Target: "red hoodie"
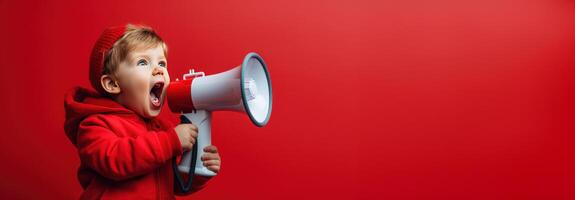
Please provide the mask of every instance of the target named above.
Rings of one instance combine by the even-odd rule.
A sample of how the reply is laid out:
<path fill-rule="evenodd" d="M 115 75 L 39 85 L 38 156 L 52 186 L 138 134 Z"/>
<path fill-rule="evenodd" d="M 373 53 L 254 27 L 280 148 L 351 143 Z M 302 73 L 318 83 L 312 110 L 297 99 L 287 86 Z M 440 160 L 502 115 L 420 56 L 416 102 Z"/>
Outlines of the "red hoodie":
<path fill-rule="evenodd" d="M 182 155 L 181 145 L 173 125 L 169 120 L 159 117 L 152 119 L 146 119 L 141 117 L 136 113 L 126 108 L 109 98 L 103 97 L 94 91 L 82 88 L 75 88 L 66 94 L 65 99 L 66 120 L 64 128 L 68 138 L 77 149 L 81 162 L 77 175 L 80 183 L 84 191 L 79 199 L 175 199 L 174 195 L 187 195 L 174 190 L 174 175 L 172 169 L 172 157 Z M 202 188 L 209 178 L 196 176 L 194 180 L 193 188 L 190 194 Z"/>

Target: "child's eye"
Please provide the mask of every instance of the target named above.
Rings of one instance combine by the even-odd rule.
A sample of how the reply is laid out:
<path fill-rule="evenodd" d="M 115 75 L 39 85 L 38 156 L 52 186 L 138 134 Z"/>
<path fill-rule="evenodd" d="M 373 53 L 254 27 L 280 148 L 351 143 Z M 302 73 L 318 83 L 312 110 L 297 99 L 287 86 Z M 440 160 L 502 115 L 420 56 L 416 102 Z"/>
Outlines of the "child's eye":
<path fill-rule="evenodd" d="M 159 64 L 159 66 L 164 67 L 166 67 L 166 62 L 162 61 L 160 61 Z"/>
<path fill-rule="evenodd" d="M 147 65 L 147 61 L 144 59 L 140 59 L 139 61 L 138 59 L 137 66 L 143 66 Z"/>

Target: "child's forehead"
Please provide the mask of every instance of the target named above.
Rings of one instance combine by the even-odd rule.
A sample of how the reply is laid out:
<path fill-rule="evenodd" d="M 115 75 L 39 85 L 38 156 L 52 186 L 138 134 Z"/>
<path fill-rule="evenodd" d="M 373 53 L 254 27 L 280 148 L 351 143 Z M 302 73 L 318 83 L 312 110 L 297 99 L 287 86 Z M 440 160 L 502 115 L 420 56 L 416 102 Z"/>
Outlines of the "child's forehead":
<path fill-rule="evenodd" d="M 148 56 L 152 56 L 156 57 L 157 56 L 161 57 L 165 57 L 165 51 L 163 45 L 159 44 L 158 45 L 152 46 L 146 45 L 142 45 L 136 46 L 128 52 L 128 57 Z"/>

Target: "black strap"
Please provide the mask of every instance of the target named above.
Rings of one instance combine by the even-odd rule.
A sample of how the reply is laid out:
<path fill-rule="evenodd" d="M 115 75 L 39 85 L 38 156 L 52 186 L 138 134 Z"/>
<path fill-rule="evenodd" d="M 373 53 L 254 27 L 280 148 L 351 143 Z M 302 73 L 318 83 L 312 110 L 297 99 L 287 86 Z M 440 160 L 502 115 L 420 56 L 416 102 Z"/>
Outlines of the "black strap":
<path fill-rule="evenodd" d="M 198 147 L 197 146 L 198 141 L 196 138 L 196 141 L 193 146 L 192 149 L 192 155 L 191 162 L 189 168 L 189 177 L 187 183 L 184 183 L 184 182 L 183 178 L 178 169 L 178 164 L 175 156 L 172 160 L 172 165 L 173 171 L 175 175 L 175 186 L 176 184 L 183 193 L 188 193 L 191 189 L 194 173 L 195 175 L 195 168 L 197 156 Z M 181 124 L 191 124 L 191 121 L 183 115 L 180 116 Z"/>

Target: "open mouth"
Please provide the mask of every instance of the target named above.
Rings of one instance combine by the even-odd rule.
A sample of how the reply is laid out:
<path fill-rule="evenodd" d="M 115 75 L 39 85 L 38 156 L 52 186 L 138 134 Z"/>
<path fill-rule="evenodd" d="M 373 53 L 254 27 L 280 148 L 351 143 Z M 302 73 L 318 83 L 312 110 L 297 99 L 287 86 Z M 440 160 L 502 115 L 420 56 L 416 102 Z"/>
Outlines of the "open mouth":
<path fill-rule="evenodd" d="M 161 100 L 160 100 L 163 90 L 164 82 L 159 82 L 155 83 L 150 91 L 150 100 L 153 106 L 156 107 L 160 107 L 161 105 Z"/>

